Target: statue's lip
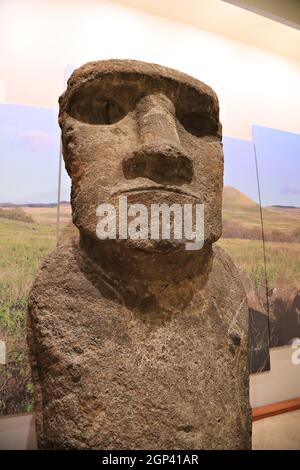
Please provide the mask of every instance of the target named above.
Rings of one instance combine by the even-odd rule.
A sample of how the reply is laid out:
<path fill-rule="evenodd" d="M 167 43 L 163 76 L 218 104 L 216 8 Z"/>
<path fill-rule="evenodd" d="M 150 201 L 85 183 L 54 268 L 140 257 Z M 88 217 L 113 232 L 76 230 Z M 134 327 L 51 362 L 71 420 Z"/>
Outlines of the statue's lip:
<path fill-rule="evenodd" d="M 122 194 L 130 194 L 138 192 L 148 192 L 146 191 L 152 192 L 150 191 L 169 192 L 179 194 L 193 198 L 200 202 L 200 200 L 199 196 L 194 193 L 184 190 L 181 188 L 176 186 L 166 185 L 144 185 L 146 186 L 141 186 L 122 188 L 117 189 L 111 193 L 111 196 L 116 196 Z"/>

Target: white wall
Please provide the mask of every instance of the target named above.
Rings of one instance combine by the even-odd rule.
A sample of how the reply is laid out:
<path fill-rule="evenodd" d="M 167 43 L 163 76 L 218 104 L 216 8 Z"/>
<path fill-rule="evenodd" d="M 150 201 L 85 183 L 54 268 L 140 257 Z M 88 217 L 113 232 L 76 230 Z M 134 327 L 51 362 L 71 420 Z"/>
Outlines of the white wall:
<path fill-rule="evenodd" d="M 292 361 L 292 354 L 297 352 L 297 357 L 300 358 L 300 350 L 298 351 L 289 347 L 283 347 L 279 348 L 274 348 L 270 350 L 271 362 L 271 370 L 267 372 L 257 374 L 250 376 L 250 401 L 253 408 L 294 398 L 300 397 L 300 364 L 294 364 Z"/>
<path fill-rule="evenodd" d="M 90 60 L 109 58 L 131 58 L 154 62 L 182 70 L 206 82 L 214 88 L 220 97 L 221 113 L 225 135 L 251 139 L 251 125 L 254 123 L 289 131 L 300 132 L 300 94 L 298 90 L 300 78 L 300 64 L 241 43 L 196 28 L 103 0 L 1 0 L 0 5 L 0 43 L 6 45 L 0 49 L 0 78 L 6 82 L 6 101 L 48 107 L 55 107 L 63 86 L 64 68 L 67 64 L 79 65 Z"/>
<path fill-rule="evenodd" d="M 5 95 L 5 85 L 3 80 L 0 80 L 0 103 L 5 103 L 6 100 Z"/>
<path fill-rule="evenodd" d="M 154 62 L 179 69 L 200 79 L 212 86 L 219 95 L 224 135 L 251 139 L 251 127 L 253 123 L 300 133 L 300 64 L 241 43 L 179 23 L 134 10 L 103 0 L 59 0 L 2 0 L 0 7 L 0 43 L 6 45 L 0 49 L 0 76 L 6 86 L 6 101 L 48 107 L 56 107 L 58 95 L 62 92 L 65 66 L 69 64 L 79 65 L 90 60 L 109 58 L 130 58 Z M 251 378 L 251 405 L 256 406 L 300 396 L 300 366 L 292 366 L 290 362 L 290 349 L 272 351 L 272 371 Z"/>
<path fill-rule="evenodd" d="M 35 421 L 33 415 L 29 414 L 23 414 L 25 415 L 5 416 L 0 416 L 0 450 L 23 450 L 36 449 L 35 426 Z"/>

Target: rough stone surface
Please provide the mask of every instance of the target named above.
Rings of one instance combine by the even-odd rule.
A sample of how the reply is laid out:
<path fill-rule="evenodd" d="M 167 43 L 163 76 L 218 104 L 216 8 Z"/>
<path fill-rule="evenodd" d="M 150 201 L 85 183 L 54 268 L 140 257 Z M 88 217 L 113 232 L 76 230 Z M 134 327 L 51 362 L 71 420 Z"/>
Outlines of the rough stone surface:
<path fill-rule="evenodd" d="M 60 125 L 62 129 L 64 159 L 72 181 L 71 198 L 74 224 L 79 228 L 80 240 L 72 239 L 55 250 L 43 264 L 32 289 L 29 301 L 28 340 L 34 382 L 39 447 L 70 449 L 247 449 L 251 446 L 251 426 L 249 400 L 248 337 L 248 309 L 246 295 L 238 272 L 229 257 L 213 244 L 221 235 L 221 217 L 223 174 L 223 160 L 217 96 L 208 86 L 182 73 L 156 65 L 133 61 L 112 60 L 89 63 L 74 72 L 60 101 Z M 183 240 L 99 240 L 96 235 L 96 207 L 103 202 L 115 202 L 119 194 L 126 194 L 129 203 L 166 203 L 202 202 L 205 206 L 205 240 L 202 250 L 187 251 Z"/>

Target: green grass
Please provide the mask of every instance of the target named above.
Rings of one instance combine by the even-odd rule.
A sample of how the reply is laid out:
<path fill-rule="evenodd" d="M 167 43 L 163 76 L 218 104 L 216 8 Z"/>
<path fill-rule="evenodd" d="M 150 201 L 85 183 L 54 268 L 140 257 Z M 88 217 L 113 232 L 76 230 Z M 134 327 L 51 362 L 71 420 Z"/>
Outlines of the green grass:
<path fill-rule="evenodd" d="M 47 223 L 43 225 L 35 223 L 23 222 L 0 218 L 0 237 L 1 241 L 0 250 L 0 337 L 6 342 L 7 354 L 7 364 L 0 369 L 0 414 L 9 414 L 30 411 L 32 407 L 32 387 L 28 362 L 25 334 L 25 330 L 27 303 L 27 296 L 41 261 L 55 247 L 55 224 Z"/>
<path fill-rule="evenodd" d="M 262 288 L 265 284 L 264 264 L 263 257 L 262 242 L 258 240 L 250 240 L 228 239 L 222 239 L 217 242 L 231 257 L 237 266 L 245 272 L 252 281 L 257 289 Z"/>
<path fill-rule="evenodd" d="M 266 249 L 268 288 L 284 286 L 299 288 L 300 282 L 300 243 L 266 242 Z M 264 287 L 264 268 L 262 242 L 257 240 L 221 239 L 218 243 L 224 250 L 228 252 L 238 267 L 245 271 L 253 282 L 256 288 Z"/>

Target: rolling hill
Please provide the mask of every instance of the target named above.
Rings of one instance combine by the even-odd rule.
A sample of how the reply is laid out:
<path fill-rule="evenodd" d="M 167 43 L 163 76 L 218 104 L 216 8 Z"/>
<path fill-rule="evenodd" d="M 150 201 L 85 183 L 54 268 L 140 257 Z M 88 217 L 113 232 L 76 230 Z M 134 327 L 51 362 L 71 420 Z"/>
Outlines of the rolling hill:
<path fill-rule="evenodd" d="M 227 186 L 225 186 L 223 192 L 223 223 L 229 222 L 235 224 L 241 225 L 249 229 L 261 229 L 261 223 L 260 208 L 258 204 L 247 196 L 235 188 Z M 279 233 L 283 236 L 293 236 L 297 230 L 300 230 L 300 208 L 290 208 L 282 206 L 280 207 L 266 207 L 262 209 L 263 220 L 265 233 L 270 236 L 275 233 L 275 235 Z"/>

